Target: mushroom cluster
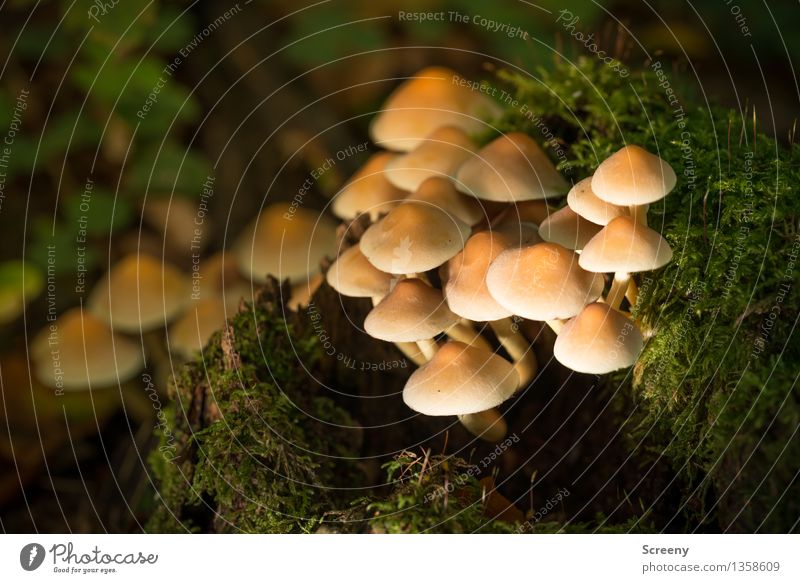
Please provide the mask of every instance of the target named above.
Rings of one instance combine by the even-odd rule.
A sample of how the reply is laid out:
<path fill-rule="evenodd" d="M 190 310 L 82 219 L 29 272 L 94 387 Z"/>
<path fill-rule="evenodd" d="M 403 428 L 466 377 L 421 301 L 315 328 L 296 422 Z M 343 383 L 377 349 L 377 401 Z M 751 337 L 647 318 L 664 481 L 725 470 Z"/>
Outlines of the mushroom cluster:
<path fill-rule="evenodd" d="M 556 332 L 555 359 L 577 372 L 603 374 L 633 365 L 643 347 L 643 337 L 622 302 L 636 303 L 636 286 L 630 274 L 659 268 L 670 261 L 672 253 L 667 241 L 645 223 L 648 205 L 664 197 L 676 184 L 676 175 L 665 161 L 637 146 L 626 146 L 601 163 L 593 175 L 571 187 L 533 138 L 518 132 L 502 135 L 480 148 L 470 136 L 489 127 L 485 121 L 499 114 L 495 103 L 459 83 L 455 72 L 439 67 L 424 69 L 398 87 L 372 122 L 369 132 L 376 145 L 383 147 L 339 192 L 331 205 L 336 216 L 347 221 L 366 214 L 371 222 L 357 244 L 344 250 L 327 273 L 327 281 L 343 296 L 371 298 L 374 306 L 363 324 L 368 335 L 394 344 L 420 367 L 408 379 L 402 398 L 410 408 L 425 415 L 456 416 L 468 431 L 490 441 L 502 439 L 507 426 L 496 407 L 530 384 L 537 373 L 537 360 L 530 341 L 519 330 L 520 319 L 545 322 Z M 566 194 L 568 204 L 557 211 L 549 204 Z M 481 332 L 492 330 L 496 345 Z"/>
<path fill-rule="evenodd" d="M 31 345 L 30 353 L 37 379 L 50 388 L 73 390 L 110 387 L 128 381 L 144 368 L 146 354 L 165 375 L 170 363 L 164 359 L 167 354 L 179 361 L 187 360 L 201 350 L 213 333 L 223 327 L 227 316 L 236 311 L 241 299 L 252 297 L 253 284 L 264 282 L 268 274 L 292 282 L 292 296 L 285 307 L 292 310 L 304 304 L 323 280 L 318 263 L 334 249 L 336 233 L 333 221 L 308 209 L 292 209 L 291 205 L 278 203 L 267 206 L 237 240 L 232 251 L 217 253 L 199 262 L 193 260 L 190 274 L 169 263 L 142 252 L 127 255 L 116 262 L 94 287 L 84 308 L 71 308 L 63 313 L 36 336 Z"/>

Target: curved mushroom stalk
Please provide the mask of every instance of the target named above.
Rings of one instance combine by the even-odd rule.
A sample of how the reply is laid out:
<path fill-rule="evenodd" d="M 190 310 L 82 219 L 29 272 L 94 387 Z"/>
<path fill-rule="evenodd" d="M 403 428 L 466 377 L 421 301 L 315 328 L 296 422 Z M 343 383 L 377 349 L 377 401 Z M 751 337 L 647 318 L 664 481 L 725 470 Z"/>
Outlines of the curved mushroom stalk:
<path fill-rule="evenodd" d="M 419 348 L 424 356 L 427 362 L 432 360 L 438 350 L 438 344 L 434 338 L 430 338 L 432 339 L 428 339 L 417 341 L 416 344 Z"/>
<path fill-rule="evenodd" d="M 480 332 L 473 329 L 469 320 L 462 319 L 444 332 L 450 339 L 489 350 L 492 348 L 487 340 L 482 336 Z"/>
<path fill-rule="evenodd" d="M 506 436 L 508 428 L 505 420 L 497 409 L 493 408 L 485 411 L 474 413 L 459 415 L 458 418 L 463 427 L 473 435 L 488 442 L 497 442 L 501 440 Z"/>
<path fill-rule="evenodd" d="M 566 320 L 560 319 L 553 319 L 551 320 L 547 320 L 546 323 L 553 331 L 556 335 L 560 334 L 565 324 Z"/>
<path fill-rule="evenodd" d="M 640 225 L 646 227 L 648 226 L 647 218 L 647 214 L 649 209 L 649 204 L 644 204 L 640 205 L 632 205 L 629 207 L 630 213 L 635 222 Z"/>
<path fill-rule="evenodd" d="M 623 299 L 625 296 L 629 286 L 630 280 L 630 274 L 626 272 L 616 272 L 613 279 L 612 285 L 606 297 L 606 303 L 614 309 L 619 309 Z"/>
<path fill-rule="evenodd" d="M 395 346 L 408 358 L 417 366 L 421 366 L 427 363 L 429 360 L 420 348 L 418 343 L 408 342 L 394 342 Z"/>
<path fill-rule="evenodd" d="M 527 341 L 515 328 L 514 324 L 510 318 L 503 318 L 489 323 L 494 331 L 499 341 L 514 361 L 514 367 L 518 374 L 519 378 L 519 384 L 518 389 L 522 388 L 532 381 L 538 370 L 538 364 L 535 353 L 532 347 Z"/>

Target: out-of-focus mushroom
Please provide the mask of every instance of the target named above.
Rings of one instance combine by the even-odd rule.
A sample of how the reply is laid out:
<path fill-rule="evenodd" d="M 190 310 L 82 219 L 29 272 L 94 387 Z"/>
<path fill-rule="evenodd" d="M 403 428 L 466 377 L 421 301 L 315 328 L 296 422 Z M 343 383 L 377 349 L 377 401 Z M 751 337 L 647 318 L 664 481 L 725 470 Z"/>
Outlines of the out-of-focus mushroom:
<path fill-rule="evenodd" d="M 462 165 L 457 174 L 456 186 L 459 190 L 483 200 L 503 202 L 513 202 L 549 199 L 566 194 L 569 186 L 565 179 L 561 176 L 545 153 L 538 144 L 525 134 L 514 132 L 499 137 L 481 149 Z"/>
<path fill-rule="evenodd" d="M 423 140 L 414 150 L 405 154 L 396 156 L 386 165 L 386 177 L 395 187 L 414 192 L 427 178 L 436 177 L 448 180 L 454 180 L 458 169 L 478 148 L 461 128 L 449 126 L 444 126 L 437 129 Z"/>
<path fill-rule="evenodd" d="M 461 415 L 481 412 L 493 408 L 510 398 L 516 391 L 519 381 L 512 365 L 501 357 L 487 350 L 452 340 L 440 348 L 432 360 L 414 372 L 409 379 L 403 391 L 404 402 L 413 410 L 430 416 Z"/>
<path fill-rule="evenodd" d="M 566 366 L 578 372 L 593 374 L 605 374 L 634 364 L 643 347 L 643 338 L 641 333 L 631 320 L 607 304 L 601 303 L 592 303 L 585 307 L 583 311 L 564 325 L 554 345 L 554 355 L 557 360 Z"/>
<path fill-rule="evenodd" d="M 203 348 L 214 333 L 224 327 L 226 316 L 226 307 L 222 298 L 214 298 L 201 300 L 192 304 L 184 315 L 170 326 L 168 334 L 168 346 L 171 353 L 183 359 L 189 359 Z"/>
<path fill-rule="evenodd" d="M 37 379 L 50 388 L 76 390 L 104 388 L 126 382 L 144 367 L 142 350 L 138 344 L 113 332 L 106 323 L 90 313 L 74 307 L 63 314 L 38 334 L 29 347 Z"/>
<path fill-rule="evenodd" d="M 245 231 L 235 245 L 235 254 L 239 268 L 245 276 L 259 283 L 265 283 L 269 274 L 281 280 L 288 278 L 292 283 L 304 282 L 319 271 L 319 261 L 335 251 L 336 229 L 332 221 L 314 211 L 284 203 L 278 203 L 267 206 L 260 215 Z"/>
<path fill-rule="evenodd" d="M 627 289 L 630 279 L 630 273 L 654 270 L 666 265 L 672 259 L 672 251 L 668 243 L 659 233 L 627 216 L 621 216 L 613 220 L 584 247 L 579 262 L 582 268 L 595 273 L 615 273 L 614 280 L 607 297 L 608 304 L 614 308 L 618 308 Z"/>
<path fill-rule="evenodd" d="M 88 302 L 89 310 L 117 331 L 132 333 L 144 332 L 164 327 L 181 313 L 190 300 L 190 283 L 188 278 L 174 267 L 151 256 L 133 254 L 123 258 L 99 281 L 91 293 Z"/>
<path fill-rule="evenodd" d="M 388 180 L 387 167 L 397 156 L 388 152 L 379 152 L 370 157 L 364 166 L 354 174 L 334 198 L 331 205 L 333 214 L 344 220 L 352 220 L 362 213 L 367 213 L 372 221 L 378 220 L 379 216 L 388 212 L 400 203 L 406 196 L 407 192 L 395 186 Z"/>
<path fill-rule="evenodd" d="M 207 235 L 210 224 L 210 218 L 206 215 L 202 217 L 202 221 L 197 220 L 198 216 L 198 204 L 178 195 L 165 198 L 157 198 L 149 197 L 142 206 L 142 219 L 159 233 L 162 242 L 175 254 L 188 254 L 190 250 L 201 251 L 207 246 L 209 239 Z"/>
<path fill-rule="evenodd" d="M 452 70 L 442 67 L 427 67 L 403 83 L 390 95 L 379 114 L 373 119 L 369 129 L 372 140 L 381 147 L 396 151 L 410 151 L 416 148 L 435 130 L 444 126 L 455 126 L 469 134 L 481 132 L 487 127 L 482 120 L 498 117 L 503 110 L 488 97 L 460 83 L 460 77 Z"/>

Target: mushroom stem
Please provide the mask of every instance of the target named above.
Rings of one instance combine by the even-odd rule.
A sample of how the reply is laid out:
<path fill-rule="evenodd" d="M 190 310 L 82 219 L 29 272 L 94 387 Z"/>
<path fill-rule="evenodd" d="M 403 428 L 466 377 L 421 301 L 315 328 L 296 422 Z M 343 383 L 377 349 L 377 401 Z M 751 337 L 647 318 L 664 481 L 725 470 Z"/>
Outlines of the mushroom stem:
<path fill-rule="evenodd" d="M 415 343 L 411 342 L 395 342 L 395 344 L 399 350 L 417 366 L 421 366 L 427 363 L 428 360 L 420 350 L 419 346 Z"/>
<path fill-rule="evenodd" d="M 427 363 L 429 359 L 421 350 L 417 343 L 411 342 L 394 342 L 395 346 L 408 358 L 417 366 L 421 366 Z M 372 297 L 373 306 L 376 306 L 385 297 L 377 295 Z"/>
<path fill-rule="evenodd" d="M 473 435 L 489 442 L 496 442 L 502 440 L 507 433 L 507 424 L 500 413 L 495 407 L 488 410 L 475 413 L 458 415 L 458 418 L 463 427 Z"/>
<path fill-rule="evenodd" d="M 462 320 L 444 332 L 452 339 L 470 345 L 491 350 L 491 347 L 484 337 L 478 332 L 474 330 L 469 322 Z"/>
<path fill-rule="evenodd" d="M 647 226 L 647 215 L 649 208 L 649 204 L 645 204 L 641 205 L 633 205 L 629 206 L 629 210 L 632 217 L 635 223 L 641 225 L 645 227 Z"/>
<path fill-rule="evenodd" d="M 553 330 L 556 335 L 560 334 L 561 331 L 564 325 L 564 320 L 559 319 L 547 320 L 546 324 Z"/>
<path fill-rule="evenodd" d="M 509 317 L 489 322 L 499 341 L 514 361 L 514 365 L 519 377 L 519 389 L 525 386 L 535 377 L 538 367 L 536 356 L 530 344 L 515 328 L 514 324 Z"/>
<path fill-rule="evenodd" d="M 626 272 L 616 272 L 612 284 L 612 285 L 607 295 L 606 301 L 612 309 L 618 309 L 627 290 L 630 279 L 630 274 Z"/>
<path fill-rule="evenodd" d="M 438 350 L 438 345 L 435 339 L 431 338 L 432 339 L 421 340 L 416 343 L 419 348 L 426 359 L 426 361 L 432 360 Z"/>
<path fill-rule="evenodd" d="M 625 295 L 629 302 L 631 311 L 634 308 L 638 300 L 638 287 L 634 279 L 630 277 L 630 279 Z"/>

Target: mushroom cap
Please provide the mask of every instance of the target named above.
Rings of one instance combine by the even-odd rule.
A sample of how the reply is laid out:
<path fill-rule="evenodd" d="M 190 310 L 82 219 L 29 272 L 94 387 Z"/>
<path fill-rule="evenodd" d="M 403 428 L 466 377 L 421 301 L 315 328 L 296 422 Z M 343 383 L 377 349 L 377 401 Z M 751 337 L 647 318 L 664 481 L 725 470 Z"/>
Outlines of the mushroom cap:
<path fill-rule="evenodd" d="M 156 198 L 149 196 L 142 206 L 141 211 L 142 220 L 158 232 L 161 237 L 163 243 L 181 253 L 191 243 L 194 249 L 204 250 L 210 240 L 208 234 L 212 227 L 212 222 L 207 213 L 204 217 L 201 224 L 195 220 L 198 215 L 198 203 L 180 195 Z M 201 232 L 201 236 L 197 235 L 196 231 Z"/>
<path fill-rule="evenodd" d="M 474 226 L 483 220 L 486 214 L 480 203 L 475 199 L 465 195 L 456 190 L 452 182 L 440 177 L 430 177 L 423 181 L 415 191 L 407 197 L 407 201 L 416 201 L 436 206 L 470 226 Z"/>
<path fill-rule="evenodd" d="M 601 199 L 591 189 L 592 177 L 588 177 L 575 184 L 569 192 L 567 196 L 567 202 L 570 208 L 585 219 L 594 223 L 604 226 L 614 218 L 627 214 L 626 208 L 605 201 Z"/>
<path fill-rule="evenodd" d="M 580 257 L 580 266 L 586 270 L 599 273 L 651 271 L 660 268 L 672 259 L 672 251 L 667 241 L 655 230 L 635 222 L 632 217 L 622 216 L 613 220 L 585 245 Z"/>
<path fill-rule="evenodd" d="M 539 227 L 539 235 L 546 241 L 557 243 L 568 249 L 575 250 L 581 250 L 603 227 L 585 219 L 567 205 L 551 214 Z"/>
<path fill-rule="evenodd" d="M 622 148 L 600 164 L 592 177 L 591 188 L 600 199 L 616 205 L 641 205 L 658 201 L 668 194 L 676 185 L 677 178 L 673 169 L 666 161 L 636 145 L 630 145 Z"/>
<path fill-rule="evenodd" d="M 303 281 L 319 271 L 319 262 L 335 249 L 336 235 L 336 228 L 333 222 L 316 212 L 286 203 L 278 203 L 267 206 L 255 221 L 250 224 L 235 245 L 235 254 L 240 271 L 246 276 L 259 283 L 265 282 L 270 274 L 282 280 L 287 278 L 293 282 Z"/>
<path fill-rule="evenodd" d="M 501 219 L 499 224 L 503 225 L 507 223 L 532 223 L 537 226 L 550 216 L 554 210 L 550 208 L 546 201 L 541 200 L 518 201 L 512 208 L 505 207 L 509 209 Z"/>
<path fill-rule="evenodd" d="M 643 337 L 639 330 L 631 320 L 605 303 L 592 303 L 585 307 L 583 311 L 564 325 L 556 340 L 554 347 L 554 355 L 557 360 L 566 366 L 578 372 L 593 374 L 605 374 L 634 364 L 643 347 Z"/>
<path fill-rule="evenodd" d="M 492 408 L 485 411 L 458 416 L 461 423 L 470 433 L 489 442 L 496 442 L 502 440 L 507 433 L 508 428 L 507 423 L 501 414 L 497 409 Z"/>
<path fill-rule="evenodd" d="M 424 180 L 434 176 L 454 180 L 458 169 L 477 149 L 476 145 L 461 128 L 450 126 L 444 126 L 437 129 L 428 136 L 413 150 L 402 155 L 395 156 L 386 166 L 386 176 L 391 183 L 398 188 L 410 191 L 416 190 Z"/>
<path fill-rule="evenodd" d="M 361 251 L 373 265 L 382 271 L 395 274 L 404 274 L 428 271 L 439 266 L 452 257 L 462 249 L 470 233 L 470 227 L 457 218 L 430 204 L 416 201 L 409 201 L 398 206 L 382 219 L 368 228 L 362 237 L 360 243 Z"/>
<path fill-rule="evenodd" d="M 460 415 L 481 412 L 496 406 L 510 398 L 516 390 L 519 380 L 517 373 L 508 361 L 488 350 L 459 342 L 451 341 L 441 347 L 430 361 L 415 371 L 408 380 L 403 391 L 403 400 L 411 409 L 429 416 Z"/>
<path fill-rule="evenodd" d="M 137 343 L 113 332 L 105 322 L 87 311 L 73 308 L 63 314 L 53 323 L 40 332 L 33 341 L 30 347 L 36 378 L 46 386 L 57 389 L 60 385 L 69 390 L 96 389 L 107 387 L 127 381 L 144 367 L 142 351 Z"/>
<path fill-rule="evenodd" d="M 327 282 L 341 295 L 349 297 L 382 297 L 389 293 L 391 283 L 395 277 L 375 268 L 362 253 L 358 245 L 354 245 L 343 252 L 336 261 L 332 264 L 327 273 Z"/>
<path fill-rule="evenodd" d="M 495 321 L 510 316 L 511 312 L 499 304 L 490 294 L 486 282 L 486 277 L 490 264 L 498 255 L 513 246 L 508 237 L 495 231 L 482 231 L 471 236 L 462 251 L 448 262 L 448 278 L 444 289 L 448 305 L 455 314 L 473 321 Z"/>
<path fill-rule="evenodd" d="M 587 272 L 578 265 L 578 254 L 555 243 L 541 243 L 533 246 L 516 249 L 510 249 L 500 254 L 491 265 L 487 277 L 487 283 L 490 293 L 498 303 L 513 313 L 528 319 L 543 321 L 569 318 L 579 313 L 585 305 L 596 300 L 603 292 L 604 282 L 602 275 Z"/>
<path fill-rule="evenodd" d="M 332 200 L 331 209 L 334 215 L 345 220 L 351 220 L 363 213 L 368 213 L 374 221 L 379 215 L 384 214 L 399 204 L 405 197 L 407 192 L 395 186 L 388 180 L 387 167 L 396 157 L 394 153 L 384 152 L 379 152 L 370 157 L 367 161 L 348 181 Z"/>
<path fill-rule="evenodd" d="M 373 142 L 390 150 L 399 151 L 410 151 L 416 148 L 436 129 L 443 126 L 455 126 L 468 133 L 477 133 L 487 126 L 480 120 L 499 116 L 503 111 L 497 104 L 485 95 L 471 90 L 458 82 L 460 78 L 454 71 L 443 67 L 429 67 L 422 70 L 399 86 L 387 99 L 382 110 L 371 122 L 369 132 Z"/>
<path fill-rule="evenodd" d="M 226 318 L 226 307 L 223 298 L 212 298 L 200 300 L 191 305 L 185 314 L 170 326 L 168 336 L 170 353 L 188 358 L 203 348 L 214 333 L 224 327 Z"/>
<path fill-rule="evenodd" d="M 399 280 L 392 290 L 367 315 L 364 326 L 367 333 L 372 337 L 391 342 L 414 342 L 432 338 L 457 323 L 459 319 L 447 306 L 441 291 L 416 278 Z"/>
<path fill-rule="evenodd" d="M 89 297 L 88 308 L 92 313 L 117 331 L 136 333 L 166 326 L 172 320 L 183 310 L 190 300 L 191 292 L 189 279 L 176 268 L 151 256 L 142 254 L 131 254 L 120 260 L 96 285 Z"/>
<path fill-rule="evenodd" d="M 242 298 L 252 302 L 255 291 L 251 282 L 242 276 L 234 255 L 228 252 L 217 252 L 201 263 L 199 271 L 200 279 L 192 282 L 192 292 L 193 300 L 213 299 L 221 296 L 228 310 L 235 313 Z"/>
<path fill-rule="evenodd" d="M 544 242 L 539 233 L 539 228 L 534 223 L 528 222 L 505 222 L 493 229 L 493 231 L 506 237 L 511 243 L 511 247 L 524 247 Z"/>
<path fill-rule="evenodd" d="M 513 132 L 499 137 L 482 148 L 461 166 L 458 172 L 456 184 L 458 189 L 480 199 L 503 202 L 512 202 L 545 199 L 560 196 L 566 193 L 569 185 L 556 169 L 541 147 L 527 135 L 517 132 Z"/>

